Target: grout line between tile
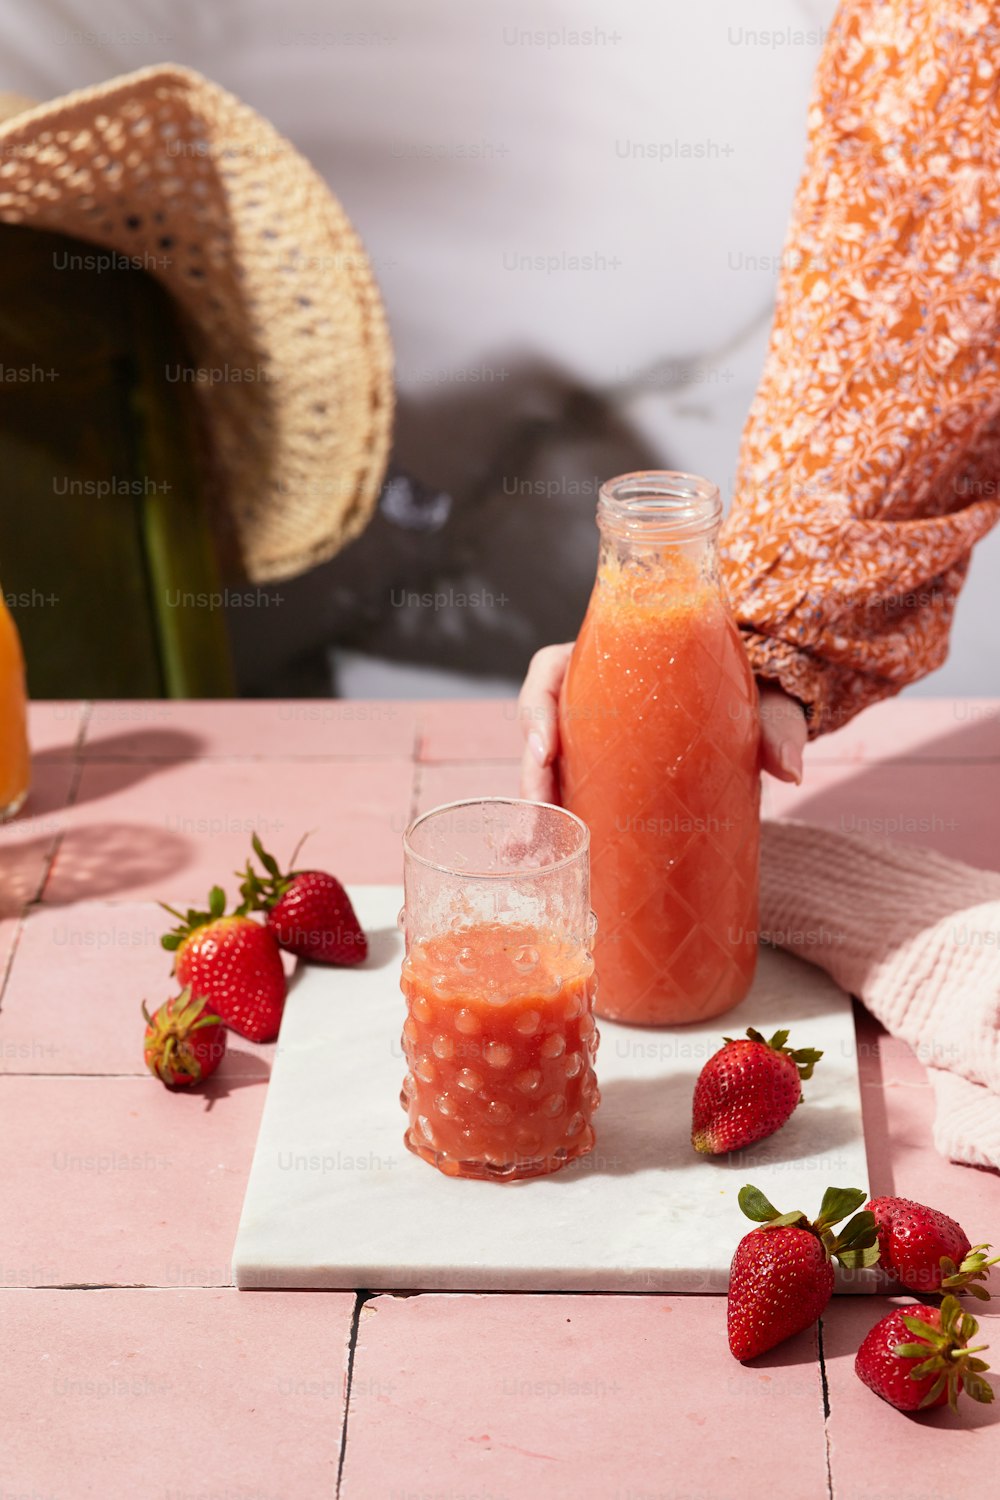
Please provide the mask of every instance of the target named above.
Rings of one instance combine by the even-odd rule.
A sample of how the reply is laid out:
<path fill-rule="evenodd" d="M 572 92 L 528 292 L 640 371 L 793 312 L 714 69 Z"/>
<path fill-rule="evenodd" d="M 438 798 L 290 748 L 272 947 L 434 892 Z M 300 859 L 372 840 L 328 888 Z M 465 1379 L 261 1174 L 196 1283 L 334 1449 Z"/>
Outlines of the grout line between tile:
<path fill-rule="evenodd" d="M 75 805 L 84 768 L 85 763 L 82 753 L 83 739 L 89 722 L 93 704 L 89 701 L 85 703 L 79 731 L 74 746 L 73 768 L 65 802 L 62 812 L 66 812 Z M 42 903 L 65 835 L 65 830 L 54 832 L 52 843 L 45 857 L 42 874 L 34 896 L 30 905 L 38 905 Z"/>
<path fill-rule="evenodd" d="M 475 757 L 419 755 L 419 746 L 411 746 L 409 752 L 403 748 L 395 751 L 359 750 L 352 753 L 320 752 L 310 754 L 293 752 L 246 754 L 225 751 L 200 753 L 183 759 L 216 763 L 236 763 L 245 764 L 286 762 L 347 764 L 419 759 L 420 764 L 443 765 L 490 763 L 518 763 L 518 755 L 495 754 Z M 814 759 L 806 769 L 847 768 L 861 772 L 906 765 L 971 767 L 1000 765 L 1000 756 L 964 757 L 925 757 L 864 760 Z M 159 755 L 148 752 L 131 755 L 120 753 L 101 754 L 95 750 L 81 755 L 86 764 L 177 764 L 177 754 Z M 808 783 L 798 790 L 808 791 Z"/>
<path fill-rule="evenodd" d="M 374 1294 L 360 1289 L 356 1294 L 348 1343 L 343 1419 L 335 1488 L 335 1498 L 339 1500 L 346 1457 L 351 1396 L 355 1358 L 362 1308 Z"/>
<path fill-rule="evenodd" d="M 27 905 L 24 905 L 15 920 L 16 926 L 7 961 L 0 977 L 0 1012 L 2 1008 L 7 986 L 24 929 L 25 920 L 27 912 Z"/>
<path fill-rule="evenodd" d="M 818 1320 L 817 1331 L 817 1343 L 823 1407 L 823 1431 L 827 1489 L 829 1500 L 834 1500 L 829 1427 L 830 1409 L 829 1387 L 826 1368 L 823 1333 L 823 1317 Z"/>
<path fill-rule="evenodd" d="M 17 924 L 9 955 L 0 980 L 0 1007 L 3 1000 L 23 933 L 27 915 L 31 908 L 41 903 L 48 878 L 63 836 L 62 832 L 54 832 L 52 842 L 44 856 L 42 871 L 32 897 L 23 904 L 16 920 Z M 85 700 L 79 725 L 72 749 L 73 768 L 63 811 L 75 802 L 83 765 L 81 752 L 85 733 L 93 706 L 92 702 Z"/>
<path fill-rule="evenodd" d="M 498 756 L 475 758 L 454 758 L 440 759 L 436 758 L 426 759 L 420 762 L 422 767 L 447 769 L 456 768 L 472 768 L 482 766 L 516 766 L 520 764 L 520 759 L 515 756 Z"/>
<path fill-rule="evenodd" d="M 428 758 L 414 762 L 412 756 L 402 751 L 395 753 L 360 752 L 356 755 L 276 756 L 199 755 L 180 763 L 194 763 L 215 767 L 235 766 L 246 767 L 290 766 L 344 768 L 389 766 L 403 762 L 430 768 L 446 770 L 462 767 L 515 767 L 520 763 L 518 757 L 498 755 L 472 758 Z M 81 767 L 103 768 L 125 766 L 173 767 L 180 764 L 175 756 L 161 757 L 146 755 L 140 757 L 87 755 L 81 759 Z M 1000 764 L 998 760 L 922 762 L 929 766 L 996 767 Z M 869 762 L 857 765 L 859 775 L 883 766 L 890 768 L 891 762 Z M 795 789 L 805 799 L 815 790 L 807 780 L 803 787 Z M 793 815 L 793 811 L 765 814 L 780 819 Z M 832 767 L 833 763 L 825 762 L 823 767 Z"/>
<path fill-rule="evenodd" d="M 83 710 L 73 747 L 74 759 L 78 761 L 82 760 L 85 741 L 92 717 L 94 706 L 94 700 L 84 700 L 83 705 Z"/>
<path fill-rule="evenodd" d="M 891 1080 L 878 1082 L 862 1081 L 862 1088 L 873 1089 L 883 1093 L 892 1089 L 930 1089 L 931 1085 L 928 1078 L 921 1081 L 897 1080 Z"/>
<path fill-rule="evenodd" d="M 148 1070 L 136 1070 L 128 1072 L 82 1072 L 34 1071 L 26 1070 L 24 1071 L 0 1071 L 0 1076 L 8 1079 L 17 1078 L 66 1079 L 113 1079 L 120 1078 L 145 1079 L 151 1076 Z M 248 1074 L 234 1074 L 233 1079 L 253 1076 L 256 1080 L 256 1075 Z"/>
<path fill-rule="evenodd" d="M 289 764 L 346 765 L 411 761 L 412 755 L 401 749 L 395 752 L 360 751 L 351 755 L 324 754 L 308 755 L 283 754 L 267 755 L 240 755 L 233 753 L 199 754 L 179 758 L 175 755 L 106 755 L 90 754 L 82 757 L 87 766 L 128 765 L 172 765 L 193 763 L 254 765 Z"/>
<path fill-rule="evenodd" d="M 53 1290 L 71 1292 L 84 1292 L 106 1290 L 151 1290 L 167 1292 L 222 1290 L 238 1290 L 234 1282 L 197 1284 L 189 1283 L 168 1284 L 130 1283 L 71 1283 L 44 1283 L 25 1286 L 0 1286 L 0 1292 L 28 1292 L 38 1290 Z"/>
<path fill-rule="evenodd" d="M 865 759 L 826 757 L 809 757 L 806 769 L 826 767 L 842 767 L 869 770 L 879 767 L 898 767 L 904 765 L 936 765 L 940 766 L 959 765 L 968 766 L 1000 764 L 1000 755 L 966 756 L 914 756 L 890 756 Z"/>

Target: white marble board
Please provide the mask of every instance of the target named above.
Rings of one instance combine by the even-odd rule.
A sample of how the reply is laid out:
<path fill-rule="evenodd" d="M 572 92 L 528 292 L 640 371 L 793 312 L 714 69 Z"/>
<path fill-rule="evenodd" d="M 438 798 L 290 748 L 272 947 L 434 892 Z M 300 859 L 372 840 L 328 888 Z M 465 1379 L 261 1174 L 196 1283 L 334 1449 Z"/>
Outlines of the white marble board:
<path fill-rule="evenodd" d="M 354 970 L 300 967 L 287 1002 L 234 1251 L 234 1276 L 242 1288 L 274 1288 L 708 1292 L 725 1290 L 733 1248 L 750 1225 L 737 1208 L 737 1190 L 750 1180 L 781 1209 L 814 1212 L 827 1185 L 868 1187 L 854 1028 L 850 999 L 819 970 L 781 952 L 763 949 L 752 993 L 735 1012 L 705 1025 L 665 1030 L 639 1029 L 599 1020 L 601 1039 L 596 1065 L 603 1101 L 595 1120 L 595 1153 L 549 1177 L 508 1184 L 447 1178 L 405 1149 L 399 1091 L 405 1069 L 399 1041 L 405 1007 L 398 983 L 403 941 L 394 923 L 403 899 L 400 886 L 358 886 L 350 893 L 372 942 L 367 964 Z M 689 1146 L 692 1087 L 704 1059 L 721 1045 L 721 1034 L 740 1035 L 750 1024 L 769 1034 L 780 1026 L 792 1026 L 792 1045 L 821 1047 L 825 1055 L 791 1121 L 775 1136 L 728 1158 L 702 1159 Z"/>

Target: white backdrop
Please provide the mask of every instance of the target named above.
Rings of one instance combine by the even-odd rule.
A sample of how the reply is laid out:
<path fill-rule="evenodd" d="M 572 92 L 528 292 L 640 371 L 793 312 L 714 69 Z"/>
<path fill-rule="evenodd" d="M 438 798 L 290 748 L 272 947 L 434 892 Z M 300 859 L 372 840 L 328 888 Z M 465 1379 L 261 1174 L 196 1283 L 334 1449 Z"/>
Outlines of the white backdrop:
<path fill-rule="evenodd" d="M 730 490 L 741 423 L 760 369 L 788 208 L 800 166 L 806 99 L 831 0 L 711 0 L 597 0 L 585 6 L 550 0 L 350 0 L 325 4 L 315 0 L 6 0 L 0 12 L 0 86 L 43 98 L 160 60 L 195 66 L 267 115 L 315 164 L 341 199 L 369 248 L 387 303 L 397 355 L 400 402 L 397 460 L 429 484 L 451 490 L 460 519 L 448 575 L 511 589 L 514 605 L 500 622 L 439 617 L 374 626 L 370 653 L 393 656 L 389 640 L 408 639 L 411 658 L 462 665 L 447 640 L 469 636 L 492 672 L 509 680 L 534 646 L 576 618 L 593 560 L 592 493 L 542 493 L 553 475 L 585 475 L 619 455 L 705 473 Z M 986 694 L 1000 692 L 1000 637 L 992 598 L 1000 568 L 1000 534 L 994 531 L 975 558 L 946 667 L 911 691 Z M 322 631 L 337 572 L 292 594 L 282 649 L 293 653 Z M 340 684 L 369 689 L 383 680 L 348 672 Z M 604 435 L 591 445 L 588 411 Z"/>

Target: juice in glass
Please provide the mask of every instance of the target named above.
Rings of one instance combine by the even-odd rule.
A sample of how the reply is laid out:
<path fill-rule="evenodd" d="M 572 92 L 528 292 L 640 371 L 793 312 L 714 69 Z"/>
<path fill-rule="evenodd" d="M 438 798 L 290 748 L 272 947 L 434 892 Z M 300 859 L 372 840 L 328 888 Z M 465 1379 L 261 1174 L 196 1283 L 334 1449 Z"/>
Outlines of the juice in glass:
<path fill-rule="evenodd" d="M 4 601 L 0 595 L 0 821 L 13 816 L 24 802 L 30 784 L 30 762 L 27 734 L 27 702 L 23 656 L 17 630 Z"/>
<path fill-rule="evenodd" d="M 408 1114 L 407 1147 L 447 1175 L 511 1180 L 551 1173 L 594 1148 L 593 1116 L 600 1099 L 593 1064 L 598 1037 L 592 1013 L 595 965 L 588 946 L 592 929 L 587 888 L 587 831 L 561 809 L 503 799 L 441 807 L 416 822 L 406 834 L 406 900 L 403 917 L 408 942 L 400 984 L 408 1005 L 402 1041 L 408 1067 L 399 1101 Z"/>
<path fill-rule="evenodd" d="M 602 548 L 595 586 L 565 680 L 560 704 L 561 800 L 590 826 L 592 898 L 598 922 L 594 953 L 602 981 L 598 1014 L 627 1022 L 656 1025 L 696 1021 L 723 1013 L 745 998 L 756 961 L 759 824 L 759 730 L 756 689 L 747 657 L 719 583 L 714 548 L 722 508 L 716 488 L 693 475 L 647 473 L 625 476 L 602 486 L 598 512 Z"/>

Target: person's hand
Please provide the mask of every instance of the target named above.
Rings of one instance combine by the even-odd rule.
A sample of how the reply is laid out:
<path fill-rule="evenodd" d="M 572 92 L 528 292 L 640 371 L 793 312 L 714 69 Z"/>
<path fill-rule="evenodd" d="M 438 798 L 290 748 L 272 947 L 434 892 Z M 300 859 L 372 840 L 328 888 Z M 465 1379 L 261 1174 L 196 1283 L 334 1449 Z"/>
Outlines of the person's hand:
<path fill-rule="evenodd" d="M 528 800 L 554 802 L 558 795 L 557 763 L 559 751 L 558 702 L 573 643 L 564 643 L 543 648 L 533 655 L 518 700 L 518 714 L 525 740 L 521 766 L 520 795 Z M 762 734 L 761 767 L 777 779 L 798 784 L 802 778 L 802 756 L 807 737 L 806 717 L 802 705 L 773 683 L 761 683 L 759 696 Z"/>
<path fill-rule="evenodd" d="M 803 751 L 808 735 L 806 716 L 801 703 L 787 695 L 780 687 L 770 682 L 759 682 L 759 701 L 761 721 L 761 766 L 778 780 L 800 784 L 803 772 Z"/>
<path fill-rule="evenodd" d="M 518 715 L 525 741 L 521 765 L 521 797 L 532 801 L 553 802 L 558 801 L 558 779 L 556 764 L 559 751 L 558 716 L 558 699 L 574 644 L 570 642 L 541 648 L 532 658 L 518 698 Z"/>

